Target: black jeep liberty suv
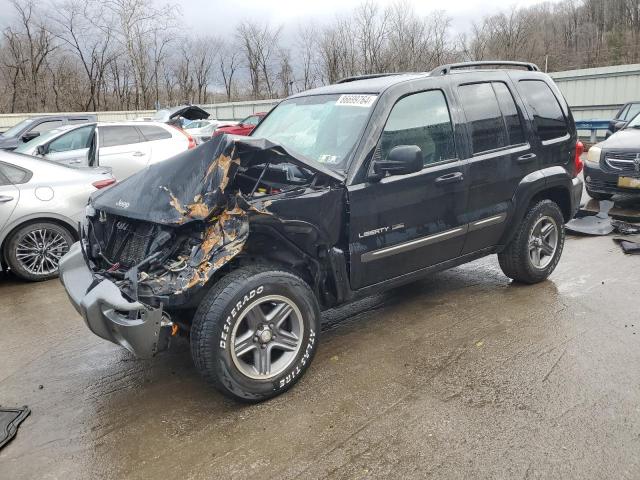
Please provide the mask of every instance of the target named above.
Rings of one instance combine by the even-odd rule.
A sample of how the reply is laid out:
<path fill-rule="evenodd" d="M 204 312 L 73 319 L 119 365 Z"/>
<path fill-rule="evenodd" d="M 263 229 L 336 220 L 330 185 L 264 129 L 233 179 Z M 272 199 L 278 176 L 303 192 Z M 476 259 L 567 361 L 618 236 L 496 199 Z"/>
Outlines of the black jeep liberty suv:
<path fill-rule="evenodd" d="M 188 335 L 196 368 L 222 393 L 243 401 L 260 401 L 286 391 L 301 378 L 313 358 L 320 336 L 320 311 L 496 252 L 503 272 L 515 281 L 532 284 L 546 279 L 558 264 L 564 244 L 564 225 L 576 212 L 582 192 L 580 150 L 571 113 L 555 84 L 533 64 L 510 62 L 478 62 L 442 66 L 429 73 L 374 75 L 348 78 L 338 83 L 291 96 L 274 108 L 248 137 L 221 136 L 137 174 L 91 197 L 81 229 L 81 239 L 62 260 L 59 274 L 73 304 L 94 334 L 125 347 L 139 357 L 149 357 L 166 348 L 173 334 Z"/>

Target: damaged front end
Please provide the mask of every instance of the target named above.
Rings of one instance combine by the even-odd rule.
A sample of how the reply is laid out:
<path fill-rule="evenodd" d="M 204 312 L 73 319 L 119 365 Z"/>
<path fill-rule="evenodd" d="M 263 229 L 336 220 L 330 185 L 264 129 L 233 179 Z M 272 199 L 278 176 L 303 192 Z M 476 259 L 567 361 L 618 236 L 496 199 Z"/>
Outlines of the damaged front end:
<path fill-rule="evenodd" d="M 116 287 L 123 300 L 143 307 L 129 310 L 121 306 L 110 309 L 125 317 L 115 322 L 118 330 L 125 324 L 141 331 L 146 318 L 153 318 L 152 332 L 141 333 L 156 338 L 145 347 L 134 347 L 123 332 L 103 327 L 105 313 L 103 308 L 98 327 L 85 315 L 99 315 L 75 301 L 67 281 L 73 275 L 65 273 L 65 261 L 61 266 L 61 278 L 70 296 L 94 333 L 124 346 L 139 356 L 150 356 L 167 344 L 163 339 L 173 324 L 167 311 L 194 308 L 201 297 L 202 289 L 224 267 L 240 254 L 252 250 L 247 247 L 251 223 L 291 224 L 297 229 L 309 223 L 302 219 L 287 219 L 280 207 L 270 211 L 271 204 L 289 205 L 288 200 L 310 192 L 342 199 L 342 188 L 333 188 L 343 182 L 340 175 L 310 161 L 296 157 L 280 146 L 262 139 L 221 136 L 165 162 L 152 166 L 95 196 L 90 202 L 82 229 L 81 252 L 93 278 L 87 294 L 105 282 Z M 312 225 L 311 230 L 323 229 Z"/>

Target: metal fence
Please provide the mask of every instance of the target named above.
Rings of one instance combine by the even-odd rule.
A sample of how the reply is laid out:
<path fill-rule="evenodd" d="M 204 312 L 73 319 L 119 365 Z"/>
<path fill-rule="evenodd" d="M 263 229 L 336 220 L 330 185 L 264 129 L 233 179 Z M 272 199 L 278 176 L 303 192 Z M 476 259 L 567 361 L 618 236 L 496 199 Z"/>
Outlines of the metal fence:
<path fill-rule="evenodd" d="M 254 113 L 269 111 L 280 101 L 279 100 L 266 100 L 222 103 L 198 105 L 211 114 L 213 118 L 224 120 L 240 120 Z M 132 120 L 140 118 L 151 118 L 156 110 L 141 110 L 139 111 L 114 111 L 94 112 L 100 122 L 112 121 L 123 121 Z M 27 114 L 4 114 L 0 115 L 0 131 L 4 131 L 23 120 L 36 116 L 47 115 L 47 113 L 29 113 Z M 64 115 L 85 114 L 88 112 L 65 112 Z"/>

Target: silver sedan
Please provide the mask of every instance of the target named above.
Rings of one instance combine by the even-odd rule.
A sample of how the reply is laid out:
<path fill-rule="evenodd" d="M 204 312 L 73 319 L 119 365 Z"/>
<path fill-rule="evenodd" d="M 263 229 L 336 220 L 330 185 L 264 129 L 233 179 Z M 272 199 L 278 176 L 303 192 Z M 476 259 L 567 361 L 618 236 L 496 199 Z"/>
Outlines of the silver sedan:
<path fill-rule="evenodd" d="M 78 222 L 82 219 L 89 196 L 98 189 L 116 183 L 108 168 L 75 168 L 24 155 L 0 151 L 0 270 L 8 268 L 20 278 L 31 281 L 47 280 L 58 275 L 58 261 L 78 238 L 77 230 Z"/>

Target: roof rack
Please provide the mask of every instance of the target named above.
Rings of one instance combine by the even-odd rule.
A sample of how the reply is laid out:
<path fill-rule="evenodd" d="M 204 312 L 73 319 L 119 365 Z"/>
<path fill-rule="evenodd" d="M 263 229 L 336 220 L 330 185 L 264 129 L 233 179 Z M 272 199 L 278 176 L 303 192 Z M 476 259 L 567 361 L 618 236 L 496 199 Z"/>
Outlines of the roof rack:
<path fill-rule="evenodd" d="M 393 72 L 391 73 L 368 74 L 346 77 L 337 81 L 336 84 L 346 83 L 354 81 L 378 78 L 390 76 L 400 75 L 405 72 Z"/>
<path fill-rule="evenodd" d="M 449 64 L 440 66 L 431 71 L 430 75 L 434 76 L 439 75 L 448 75 L 452 70 L 479 67 L 483 67 L 492 66 L 496 67 L 500 66 L 517 67 L 525 68 L 529 71 L 539 71 L 539 68 L 535 64 L 527 62 L 509 61 L 476 61 L 474 62 L 465 62 Z"/>

